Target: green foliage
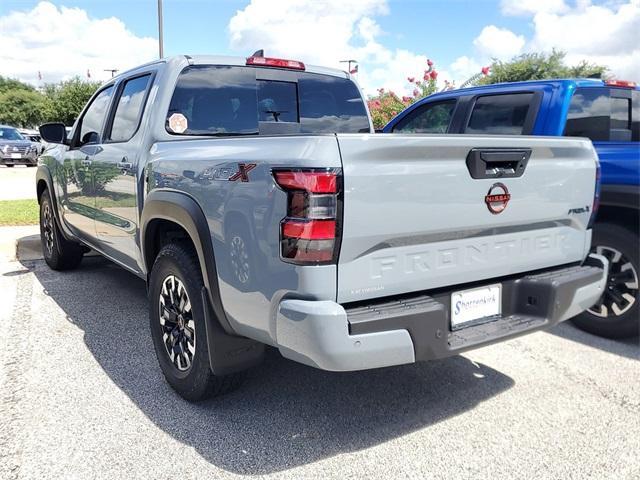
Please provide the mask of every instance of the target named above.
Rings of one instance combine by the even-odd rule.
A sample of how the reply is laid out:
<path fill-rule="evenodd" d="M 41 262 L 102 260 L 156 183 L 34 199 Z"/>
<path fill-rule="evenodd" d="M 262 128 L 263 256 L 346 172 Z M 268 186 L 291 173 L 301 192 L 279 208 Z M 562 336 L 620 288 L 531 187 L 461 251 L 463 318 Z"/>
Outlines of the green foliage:
<path fill-rule="evenodd" d="M 47 84 L 40 91 L 25 83 L 0 76 L 0 123 L 4 123 L 19 127 L 28 127 L 33 128 L 45 122 L 61 122 L 68 126 L 72 125 L 84 106 L 100 85 L 96 82 L 84 81 L 78 77 L 55 84 Z"/>
<path fill-rule="evenodd" d="M 509 61 L 505 62 L 494 59 L 490 69 L 490 74 L 473 82 L 478 85 L 483 85 L 495 83 L 512 82 L 529 80 L 580 77 L 587 77 L 598 76 L 605 77 L 607 70 L 606 66 L 591 64 L 585 61 L 571 68 L 564 64 L 565 52 L 554 49 L 551 53 L 528 53 L 515 57 Z"/>
<path fill-rule="evenodd" d="M 78 76 L 75 78 L 55 84 L 47 84 L 42 91 L 47 100 L 45 115 L 45 120 L 51 122 L 61 122 L 68 126 L 72 125 L 84 106 L 100 85 L 100 83 L 81 80 Z"/>
<path fill-rule="evenodd" d="M 26 89 L 18 88 L 8 90 L 0 94 L 0 123 L 7 124 L 18 127 L 32 128 L 42 123 L 45 104 L 45 98 L 38 91 Z"/>

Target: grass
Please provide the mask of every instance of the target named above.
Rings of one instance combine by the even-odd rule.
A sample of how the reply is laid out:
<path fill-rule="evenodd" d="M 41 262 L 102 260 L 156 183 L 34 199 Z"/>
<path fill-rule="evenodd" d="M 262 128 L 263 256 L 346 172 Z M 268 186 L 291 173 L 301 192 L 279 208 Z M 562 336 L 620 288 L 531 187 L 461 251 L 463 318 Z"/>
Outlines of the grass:
<path fill-rule="evenodd" d="M 0 200 L 0 226 L 33 225 L 39 223 L 39 206 L 36 200 Z"/>

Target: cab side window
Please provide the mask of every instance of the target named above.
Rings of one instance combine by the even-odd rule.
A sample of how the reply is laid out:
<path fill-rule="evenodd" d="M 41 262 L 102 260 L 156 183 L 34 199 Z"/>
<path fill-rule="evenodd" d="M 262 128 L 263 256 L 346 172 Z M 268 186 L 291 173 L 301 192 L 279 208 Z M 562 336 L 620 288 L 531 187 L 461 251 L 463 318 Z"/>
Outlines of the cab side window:
<path fill-rule="evenodd" d="M 464 133 L 471 134 L 521 135 L 530 133 L 526 125 L 535 97 L 533 93 L 518 93 L 514 94 L 506 94 L 479 96 L 476 100 L 467 126 Z"/>
<path fill-rule="evenodd" d="M 77 140 L 77 146 L 100 143 L 100 136 L 109 107 L 111 98 L 113 91 L 113 86 L 109 86 L 103 90 L 97 95 L 89 106 L 81 120 L 79 136 Z"/>
<path fill-rule="evenodd" d="M 443 102 L 431 103 L 418 107 L 406 116 L 394 127 L 393 131 L 403 133 L 447 133 L 456 103 L 456 100 L 448 100 Z"/>
<path fill-rule="evenodd" d="M 114 142 L 126 142 L 132 138 L 138 129 L 142 114 L 144 110 L 144 104 L 151 74 L 147 75 L 141 76 L 126 81 L 121 94 L 118 100 L 109 139 Z"/>
<path fill-rule="evenodd" d="M 565 128 L 564 136 L 577 136 L 586 137 L 594 141 L 625 141 L 638 140 L 637 125 L 632 122 L 632 98 L 628 98 L 626 92 L 616 93 L 616 89 L 600 88 L 577 88 L 571 100 Z"/>

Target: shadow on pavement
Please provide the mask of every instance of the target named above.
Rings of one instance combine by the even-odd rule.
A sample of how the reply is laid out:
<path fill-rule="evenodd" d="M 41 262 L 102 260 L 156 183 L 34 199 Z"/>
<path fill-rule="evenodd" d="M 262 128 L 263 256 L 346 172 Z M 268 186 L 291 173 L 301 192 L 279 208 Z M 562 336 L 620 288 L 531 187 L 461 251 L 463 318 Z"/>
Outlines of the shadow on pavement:
<path fill-rule="evenodd" d="M 575 342 L 576 342 L 624 357 L 633 359 L 640 360 L 640 341 L 638 337 L 618 340 L 609 339 L 590 334 L 579 329 L 569 321 L 561 323 L 546 332 Z"/>
<path fill-rule="evenodd" d="M 352 373 L 328 373 L 283 359 L 276 350 L 270 349 L 263 364 L 251 370 L 243 386 L 231 394 L 196 405 L 185 402 L 172 391 L 162 378 L 149 336 L 147 302 L 144 282 L 102 258 L 85 258 L 79 270 L 63 273 L 53 272 L 41 261 L 23 263 L 34 273 L 48 295 L 64 310 L 69 320 L 83 330 L 85 343 L 106 373 L 156 425 L 179 441 L 196 449 L 204 459 L 225 470 L 241 474 L 265 474 L 284 470 L 345 452 L 356 451 L 385 442 L 460 414 L 513 386 L 515 381 L 504 374 L 460 356 L 442 361 Z"/>

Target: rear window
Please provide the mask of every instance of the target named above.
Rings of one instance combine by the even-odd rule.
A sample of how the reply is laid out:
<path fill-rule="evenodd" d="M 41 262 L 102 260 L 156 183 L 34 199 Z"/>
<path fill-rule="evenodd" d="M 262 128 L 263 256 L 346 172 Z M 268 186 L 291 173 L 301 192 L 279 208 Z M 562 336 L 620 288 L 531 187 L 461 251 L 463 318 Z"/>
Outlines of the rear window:
<path fill-rule="evenodd" d="M 394 127 L 393 131 L 400 133 L 446 133 L 449 127 L 453 113 L 456 104 L 456 100 L 442 101 L 444 102 L 431 103 L 420 106 L 408 114 Z"/>
<path fill-rule="evenodd" d="M 617 93 L 607 88 L 590 88 L 578 88 L 572 97 L 566 121 L 565 136 L 579 136 L 589 138 L 593 141 L 631 141 L 633 135 L 637 141 L 637 134 L 632 135 L 632 99 L 627 97 L 627 92 Z"/>
<path fill-rule="evenodd" d="M 194 66 L 185 68 L 180 75 L 167 113 L 166 128 L 169 133 L 185 135 L 231 135 L 313 133 L 349 133 L 370 132 L 370 127 L 364 103 L 355 84 L 348 79 L 302 72 L 287 72 L 287 81 L 256 79 L 256 67 Z"/>
<path fill-rule="evenodd" d="M 481 96 L 476 99 L 465 133 L 472 134 L 487 134 L 518 135 L 530 133 L 525 130 L 525 123 L 527 119 L 534 95 L 533 93 L 520 93 L 516 94 L 512 94 Z"/>

